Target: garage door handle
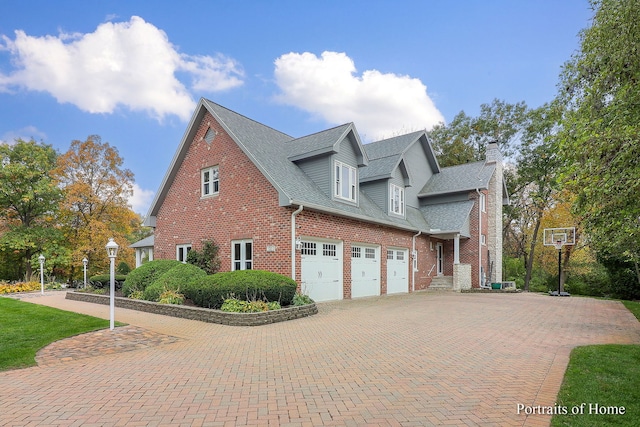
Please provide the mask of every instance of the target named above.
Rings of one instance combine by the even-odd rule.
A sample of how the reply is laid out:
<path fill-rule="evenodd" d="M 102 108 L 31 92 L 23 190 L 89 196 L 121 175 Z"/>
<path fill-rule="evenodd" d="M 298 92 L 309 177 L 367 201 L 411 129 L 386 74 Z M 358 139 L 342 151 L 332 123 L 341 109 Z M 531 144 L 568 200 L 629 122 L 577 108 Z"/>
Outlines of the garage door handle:
<path fill-rule="evenodd" d="M 318 271 L 318 278 L 322 278 L 322 271 Z"/>
<path fill-rule="evenodd" d="M 337 279 L 335 280 L 332 281 L 334 282 L 338 282 L 341 280 Z"/>

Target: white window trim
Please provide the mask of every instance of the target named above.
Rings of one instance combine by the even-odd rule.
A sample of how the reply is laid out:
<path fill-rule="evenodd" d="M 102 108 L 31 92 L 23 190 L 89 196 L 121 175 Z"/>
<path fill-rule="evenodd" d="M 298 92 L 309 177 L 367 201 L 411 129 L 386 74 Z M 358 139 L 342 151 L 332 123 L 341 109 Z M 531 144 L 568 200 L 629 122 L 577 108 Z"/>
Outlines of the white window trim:
<path fill-rule="evenodd" d="M 176 245 L 176 260 L 183 262 L 181 263 L 186 263 L 188 252 L 191 250 L 192 246 L 191 244 L 183 244 L 179 245 Z M 184 251 L 183 253 L 184 259 L 180 259 L 180 250 L 183 249 Z"/>
<path fill-rule="evenodd" d="M 480 193 L 480 207 L 482 212 L 486 212 L 486 197 L 484 193 Z"/>
<path fill-rule="evenodd" d="M 249 270 L 253 269 L 254 265 L 254 247 L 252 239 L 244 239 L 240 240 L 231 240 L 231 271 L 242 270 Z M 240 259 L 235 259 L 235 245 L 240 243 Z M 251 253 L 249 258 L 247 258 L 246 247 L 246 243 L 251 243 Z M 240 269 L 236 268 L 236 262 L 240 262 Z M 247 269 L 247 263 L 251 264 Z"/>
<path fill-rule="evenodd" d="M 334 196 L 339 199 L 357 203 L 358 183 L 358 172 L 357 168 L 336 160 L 334 163 Z M 347 177 L 349 188 L 347 198 L 342 193 L 342 185 L 345 178 L 343 175 L 343 168 L 345 168 L 349 171 Z"/>
<path fill-rule="evenodd" d="M 389 213 L 398 216 L 405 217 L 405 199 L 404 188 L 395 184 L 390 183 L 389 190 Z M 396 190 L 399 193 L 400 201 L 398 208 L 398 211 L 396 211 L 395 206 L 395 194 Z"/>
<path fill-rule="evenodd" d="M 213 167 L 208 167 L 201 170 L 201 198 L 217 195 L 219 192 L 219 166 L 211 166 Z M 210 180 L 209 182 L 205 182 L 205 173 L 209 172 Z M 205 185 L 209 183 L 209 192 L 205 192 Z M 213 178 L 214 172 L 217 172 L 218 178 L 214 180 Z"/>

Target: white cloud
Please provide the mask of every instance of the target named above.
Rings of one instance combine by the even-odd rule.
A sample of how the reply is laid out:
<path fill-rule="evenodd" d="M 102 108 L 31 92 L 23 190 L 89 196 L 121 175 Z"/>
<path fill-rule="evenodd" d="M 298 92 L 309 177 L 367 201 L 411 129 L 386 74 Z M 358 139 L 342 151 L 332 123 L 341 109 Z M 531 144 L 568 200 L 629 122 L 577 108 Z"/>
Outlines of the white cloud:
<path fill-rule="evenodd" d="M 24 141 L 29 141 L 33 139 L 38 142 L 42 140 L 45 140 L 47 135 L 43 132 L 39 130 L 34 126 L 28 126 L 23 128 L 6 132 L 0 136 L 0 144 L 7 143 L 11 145 L 15 143 L 15 140 L 20 139 Z"/>
<path fill-rule="evenodd" d="M 155 192 L 151 190 L 146 190 L 141 188 L 138 184 L 134 183 L 133 186 L 133 193 L 129 200 L 129 204 L 134 212 L 141 214 L 142 216 L 146 215 L 155 194 Z"/>
<path fill-rule="evenodd" d="M 444 118 L 428 95 L 427 88 L 419 79 L 390 73 L 385 74 L 375 70 L 364 71 L 361 76 L 355 75 L 356 69 L 353 60 L 344 53 L 325 52 L 319 57 L 311 53 L 291 53 L 280 56 L 275 62 L 275 79 L 282 93 L 277 97 L 281 102 L 298 107 L 320 117 L 331 124 L 341 124 L 347 122 L 354 122 L 360 133 L 374 140 L 400 133 L 423 129 L 429 129 L 439 122 L 444 122 Z"/>
<path fill-rule="evenodd" d="M 0 91 L 9 91 L 17 87 L 35 91 L 48 92 L 62 103 L 70 103 L 85 111 L 93 113 L 111 113 L 120 105 L 135 111 L 145 111 L 159 119 L 167 115 L 176 115 L 185 121 L 189 118 L 195 103 L 188 89 L 176 76 L 176 72 L 185 72 L 191 79 L 191 89 L 201 92 L 214 92 L 241 86 L 244 74 L 237 62 L 220 54 L 213 56 L 193 56 L 180 53 L 170 42 L 166 33 L 139 17 L 134 16 L 127 22 L 114 23 L 108 22 L 99 25 L 94 33 L 80 34 L 70 34 L 62 33 L 58 36 L 33 37 L 20 30 L 15 31 L 15 41 L 3 35 L 0 44 L 0 51 L 9 51 L 16 68 L 11 74 L 0 74 Z"/>

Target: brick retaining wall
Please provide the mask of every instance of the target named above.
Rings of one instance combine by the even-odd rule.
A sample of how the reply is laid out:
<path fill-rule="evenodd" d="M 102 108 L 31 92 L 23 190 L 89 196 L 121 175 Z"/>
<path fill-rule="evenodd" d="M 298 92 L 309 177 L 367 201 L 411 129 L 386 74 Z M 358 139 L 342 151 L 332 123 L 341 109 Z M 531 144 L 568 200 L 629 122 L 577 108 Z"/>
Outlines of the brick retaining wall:
<path fill-rule="evenodd" d="M 116 307 L 187 319 L 233 326 L 255 326 L 291 320 L 317 314 L 318 310 L 315 304 L 288 307 L 282 309 L 256 313 L 235 313 L 198 307 L 170 304 L 161 304 L 153 302 L 119 297 L 115 297 L 115 303 Z M 107 305 L 111 302 L 109 296 L 75 292 L 67 292 L 66 299 Z"/>

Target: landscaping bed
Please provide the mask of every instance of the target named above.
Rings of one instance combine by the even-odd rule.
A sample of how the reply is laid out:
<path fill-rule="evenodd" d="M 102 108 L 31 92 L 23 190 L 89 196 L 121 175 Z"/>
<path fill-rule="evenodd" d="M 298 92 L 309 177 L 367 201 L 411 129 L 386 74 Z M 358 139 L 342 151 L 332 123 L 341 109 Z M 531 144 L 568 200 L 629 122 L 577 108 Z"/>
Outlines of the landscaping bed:
<path fill-rule="evenodd" d="M 162 304 L 143 300 L 139 300 L 121 297 L 115 297 L 115 307 L 129 309 L 187 319 L 233 326 L 257 326 L 291 320 L 317 314 L 318 310 L 315 303 L 305 305 L 288 307 L 280 309 L 254 313 L 238 313 L 191 306 L 172 304 Z M 80 292 L 67 292 L 66 299 L 107 305 L 110 305 L 110 296 L 102 295 Z"/>

